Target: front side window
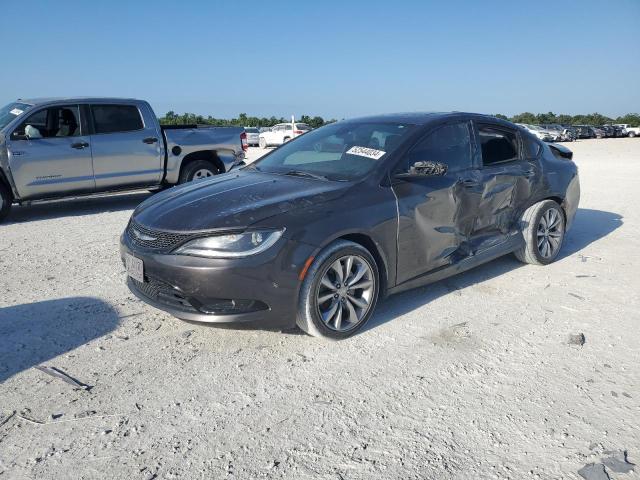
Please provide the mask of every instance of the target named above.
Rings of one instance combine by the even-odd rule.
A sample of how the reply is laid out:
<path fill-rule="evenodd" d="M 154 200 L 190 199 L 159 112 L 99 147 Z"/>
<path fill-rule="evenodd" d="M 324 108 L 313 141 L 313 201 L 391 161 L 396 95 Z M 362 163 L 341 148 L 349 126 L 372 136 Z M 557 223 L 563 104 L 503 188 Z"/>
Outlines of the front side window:
<path fill-rule="evenodd" d="M 519 157 L 517 136 L 515 132 L 506 129 L 484 125 L 479 125 L 478 130 L 482 153 L 483 163 L 486 166 L 509 161 L 517 160 Z"/>
<path fill-rule="evenodd" d="M 11 103 L 0 108 L 0 129 L 4 128 L 7 125 L 17 117 L 26 111 L 32 108 L 32 105 L 21 103 Z"/>
<path fill-rule="evenodd" d="M 416 144 L 404 157 L 398 170 L 399 172 L 404 173 L 408 172 L 411 166 L 418 162 L 435 162 L 447 165 L 447 172 L 455 172 L 470 168 L 472 164 L 471 139 L 468 122 L 463 122 L 443 126 L 430 133 Z"/>
<path fill-rule="evenodd" d="M 77 105 L 68 105 L 47 108 L 35 112 L 29 116 L 16 128 L 12 134 L 12 138 L 17 139 L 25 137 L 31 140 L 44 138 L 65 137 L 75 137 L 81 135 L 80 120 L 79 109 Z"/>
<path fill-rule="evenodd" d="M 380 165 L 384 159 L 396 149 L 412 129 L 413 125 L 393 123 L 381 123 L 339 122 L 307 132 L 245 168 L 272 173 L 298 175 L 309 174 L 322 176 L 330 180 L 349 181 L 360 179 Z"/>
<path fill-rule="evenodd" d="M 91 110 L 93 115 L 94 123 L 95 133 L 99 134 L 110 133 L 134 131 L 143 129 L 143 122 L 138 108 L 132 105 L 92 105 Z"/>

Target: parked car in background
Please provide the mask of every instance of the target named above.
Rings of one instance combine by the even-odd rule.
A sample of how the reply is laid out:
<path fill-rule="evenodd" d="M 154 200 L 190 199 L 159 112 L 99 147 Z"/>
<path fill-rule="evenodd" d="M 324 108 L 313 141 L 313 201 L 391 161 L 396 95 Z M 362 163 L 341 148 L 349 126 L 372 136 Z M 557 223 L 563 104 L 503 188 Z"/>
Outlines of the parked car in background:
<path fill-rule="evenodd" d="M 596 138 L 596 134 L 594 130 L 591 126 L 581 125 L 576 125 L 573 127 L 577 130 L 578 138 L 583 139 L 587 139 Z"/>
<path fill-rule="evenodd" d="M 258 128 L 256 127 L 244 127 L 244 131 L 246 132 L 247 136 L 247 144 L 251 146 L 258 146 L 259 142 L 259 136 L 260 132 Z"/>
<path fill-rule="evenodd" d="M 575 137 L 571 131 L 561 125 L 557 124 L 545 124 L 540 126 L 550 132 L 552 132 L 555 136 L 555 140 L 552 141 L 560 142 L 571 141 L 575 140 Z"/>
<path fill-rule="evenodd" d="M 627 135 L 627 131 L 623 128 L 617 125 L 611 125 L 611 126 L 614 130 L 614 136 L 618 138 L 621 137 L 626 137 Z"/>
<path fill-rule="evenodd" d="M 605 138 L 613 138 L 616 136 L 615 133 L 615 128 L 609 125 L 604 125 L 597 127 L 598 128 L 604 132 Z"/>
<path fill-rule="evenodd" d="M 283 123 L 281 124 L 277 124 L 268 131 L 260 133 L 259 138 L 259 146 L 262 148 L 266 148 L 269 146 L 278 146 L 290 140 L 311 130 L 309 125 L 302 123 L 295 123 L 295 130 L 293 123 Z"/>
<path fill-rule="evenodd" d="M 365 327 L 381 297 L 437 281 L 512 252 L 523 262 L 545 266 L 557 259 L 577 210 L 580 194 L 578 171 L 569 150 L 559 145 L 547 144 L 511 123 L 490 116 L 462 113 L 384 115 L 333 123 L 296 138 L 233 174 L 192 186 L 182 186 L 154 196 L 137 206 L 121 239 L 121 258 L 126 266 L 130 291 L 149 304 L 185 320 L 286 329 L 297 325 L 310 335 L 336 339 L 347 338 Z"/>
<path fill-rule="evenodd" d="M 626 136 L 630 137 L 634 138 L 632 137 L 640 136 L 640 127 L 633 127 L 629 124 L 617 124 L 616 126 L 620 127 L 621 128 L 626 132 Z"/>
<path fill-rule="evenodd" d="M 114 191 L 140 189 L 154 189 L 208 177 L 225 172 L 243 161 L 247 135 L 241 127 L 161 126 L 150 105 L 142 100 L 114 98 L 64 98 L 55 99 L 19 100 L 0 109 L 0 220 L 7 215 L 12 204 Z"/>
<path fill-rule="evenodd" d="M 538 138 L 543 141 L 552 142 L 557 140 L 558 135 L 548 130 L 536 125 L 526 124 L 517 124 Z"/>
<path fill-rule="evenodd" d="M 607 137 L 606 136 L 606 132 L 600 127 L 592 127 L 593 133 L 594 131 L 595 138 L 599 138 L 599 139 Z"/>

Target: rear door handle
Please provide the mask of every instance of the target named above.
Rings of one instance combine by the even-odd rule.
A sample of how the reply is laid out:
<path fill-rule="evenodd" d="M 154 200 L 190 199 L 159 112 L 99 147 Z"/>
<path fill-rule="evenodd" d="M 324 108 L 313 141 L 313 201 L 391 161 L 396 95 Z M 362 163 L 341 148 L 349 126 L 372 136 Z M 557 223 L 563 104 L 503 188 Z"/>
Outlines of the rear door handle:
<path fill-rule="evenodd" d="M 89 143 L 85 142 L 79 142 L 71 144 L 71 147 L 75 149 L 83 149 L 87 147 L 89 147 Z"/>
<path fill-rule="evenodd" d="M 158 142 L 158 138 L 154 137 L 148 137 L 144 139 L 143 138 L 143 143 L 148 144 L 153 144 L 157 142 Z"/>

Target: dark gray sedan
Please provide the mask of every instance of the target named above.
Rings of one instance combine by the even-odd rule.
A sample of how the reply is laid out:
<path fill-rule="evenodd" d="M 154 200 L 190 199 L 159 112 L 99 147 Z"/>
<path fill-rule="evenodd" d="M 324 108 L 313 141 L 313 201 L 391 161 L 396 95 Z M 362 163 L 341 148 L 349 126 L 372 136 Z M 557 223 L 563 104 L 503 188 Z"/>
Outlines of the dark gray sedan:
<path fill-rule="evenodd" d="M 120 242 L 131 290 L 144 301 L 181 319 L 222 323 L 246 322 L 264 328 L 287 328 L 297 325 L 309 334 L 336 339 L 348 337 L 364 327 L 381 297 L 448 277 L 512 252 L 523 262 L 544 265 L 557 259 L 580 200 L 578 172 L 570 151 L 558 145 L 544 143 L 514 124 L 487 116 L 463 113 L 427 113 L 377 116 L 334 123 L 297 138 L 238 171 L 167 190 L 147 200 L 136 209 Z"/>

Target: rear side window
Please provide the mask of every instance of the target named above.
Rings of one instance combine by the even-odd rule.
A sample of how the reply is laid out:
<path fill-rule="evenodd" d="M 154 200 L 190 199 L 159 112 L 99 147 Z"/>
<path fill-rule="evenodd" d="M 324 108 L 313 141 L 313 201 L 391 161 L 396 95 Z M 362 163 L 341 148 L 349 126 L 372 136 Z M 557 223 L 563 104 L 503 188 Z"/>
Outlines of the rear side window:
<path fill-rule="evenodd" d="M 530 136 L 522 133 L 523 141 L 524 153 L 527 158 L 533 158 L 537 157 L 540 152 L 541 147 L 538 141 Z"/>
<path fill-rule="evenodd" d="M 99 134 L 121 132 L 125 132 L 139 130 L 143 129 L 143 122 L 137 107 L 130 105 L 92 105 L 91 108 L 94 120 L 95 132 Z"/>
<path fill-rule="evenodd" d="M 407 172 L 411 166 L 417 162 L 437 162 L 445 164 L 448 166 L 447 172 L 457 172 L 471 167 L 472 163 L 471 142 L 468 122 L 446 125 L 430 133 L 416 144 L 405 157 L 401 163 L 400 171 Z"/>
<path fill-rule="evenodd" d="M 517 160 L 519 156 L 518 151 L 518 147 L 517 136 L 515 132 L 508 130 L 490 126 L 480 125 L 478 128 L 483 160 L 483 164 L 486 166 L 509 161 Z"/>

